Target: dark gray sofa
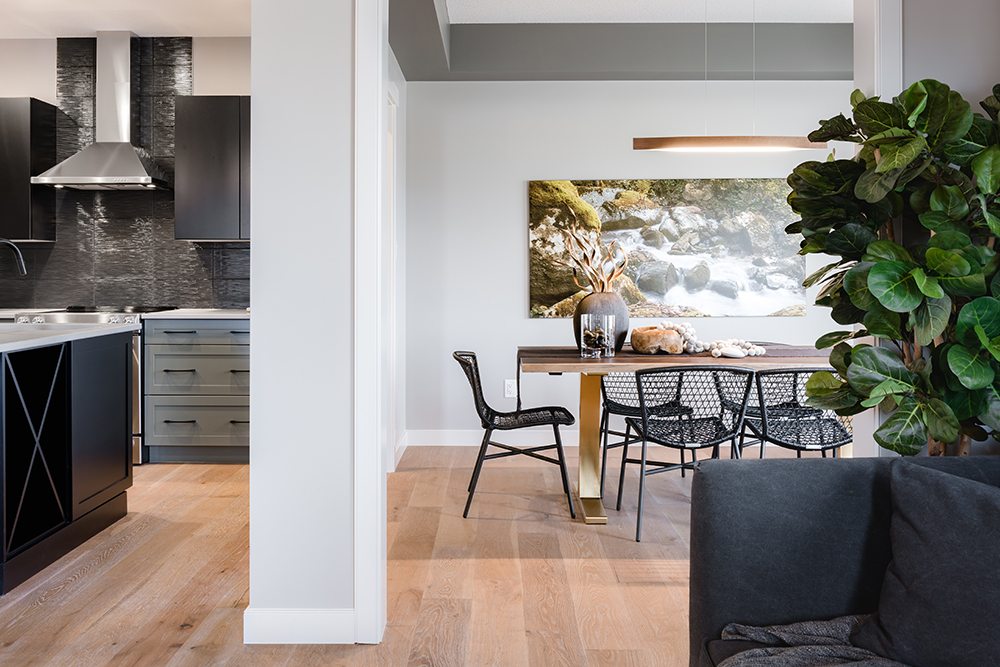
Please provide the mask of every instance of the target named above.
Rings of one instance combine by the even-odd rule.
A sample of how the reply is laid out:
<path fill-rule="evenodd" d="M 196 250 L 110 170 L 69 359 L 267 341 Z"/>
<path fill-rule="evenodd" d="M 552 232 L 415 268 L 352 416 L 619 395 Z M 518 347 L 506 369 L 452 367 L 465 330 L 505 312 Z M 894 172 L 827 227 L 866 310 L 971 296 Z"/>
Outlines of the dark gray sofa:
<path fill-rule="evenodd" d="M 690 667 L 714 667 L 706 645 L 719 637 L 724 626 L 731 622 L 762 626 L 875 612 L 884 576 L 891 557 L 889 524 L 892 513 L 888 458 L 838 459 L 709 460 L 695 473 L 692 492 L 690 590 Z M 1000 487 L 1000 456 L 911 459 L 919 464 Z M 712 644 L 717 661 L 729 654 L 737 644 Z"/>

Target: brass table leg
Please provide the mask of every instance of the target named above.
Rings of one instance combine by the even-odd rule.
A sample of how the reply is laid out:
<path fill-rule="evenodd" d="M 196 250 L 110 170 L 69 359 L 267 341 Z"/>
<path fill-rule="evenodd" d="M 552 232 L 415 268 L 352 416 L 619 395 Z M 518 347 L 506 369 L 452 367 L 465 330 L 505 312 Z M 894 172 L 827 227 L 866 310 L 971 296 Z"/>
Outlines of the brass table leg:
<path fill-rule="evenodd" d="M 600 476 L 601 454 L 600 430 L 601 390 L 601 374 L 591 374 L 581 373 L 579 423 L 579 492 L 585 524 L 607 524 L 607 518 L 600 495 Z"/>

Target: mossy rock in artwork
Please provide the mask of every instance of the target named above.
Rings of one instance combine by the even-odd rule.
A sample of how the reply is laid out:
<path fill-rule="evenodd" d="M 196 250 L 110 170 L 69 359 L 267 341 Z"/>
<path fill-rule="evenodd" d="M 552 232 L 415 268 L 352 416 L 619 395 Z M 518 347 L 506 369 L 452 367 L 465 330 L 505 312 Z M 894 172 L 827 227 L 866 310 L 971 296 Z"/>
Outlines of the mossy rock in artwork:
<path fill-rule="evenodd" d="M 530 181 L 529 186 L 529 224 L 533 226 L 538 224 L 548 216 L 552 215 L 553 209 L 559 211 L 555 218 L 557 222 L 569 228 L 573 223 L 573 216 L 567 210 L 571 210 L 575 215 L 576 223 L 585 231 L 600 231 L 601 225 L 599 217 L 595 209 L 580 197 L 575 185 L 569 181 Z"/>
<path fill-rule="evenodd" d="M 630 318 L 656 318 L 660 319 L 702 317 L 706 317 L 706 314 L 693 307 L 687 306 L 663 304 L 652 302 L 646 302 L 645 304 L 629 305 L 629 314 Z"/>
<path fill-rule="evenodd" d="M 539 317 L 556 318 L 573 317 L 579 302 L 591 292 L 588 291 L 578 291 L 546 309 L 538 308 L 532 308 L 530 317 Z M 621 295 L 629 307 L 645 304 L 647 299 L 628 276 L 622 275 L 615 279 L 612 284 L 614 291 Z"/>
<path fill-rule="evenodd" d="M 768 315 L 770 317 L 797 316 L 806 316 L 806 306 L 803 304 L 797 304 L 783 308 Z"/>

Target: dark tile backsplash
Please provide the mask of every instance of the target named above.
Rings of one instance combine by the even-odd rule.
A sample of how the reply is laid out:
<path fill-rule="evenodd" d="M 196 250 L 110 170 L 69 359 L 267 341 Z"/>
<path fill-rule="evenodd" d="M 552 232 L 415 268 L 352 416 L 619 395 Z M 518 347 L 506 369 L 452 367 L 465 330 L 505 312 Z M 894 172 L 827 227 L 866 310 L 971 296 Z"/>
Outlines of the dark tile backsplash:
<path fill-rule="evenodd" d="M 249 306 L 249 245 L 244 243 L 196 243 L 173 239 L 173 192 L 83 191 L 66 189 L 57 194 L 57 240 L 50 244 L 20 244 L 29 275 L 18 277 L 11 252 L 0 252 L 0 308 L 56 307 L 72 305 L 156 306 L 242 308 Z M 139 95 L 133 101 L 139 128 L 133 139 L 151 151 L 165 169 L 173 171 L 174 131 L 174 94 L 192 94 L 191 38 L 139 38 Z M 61 113 L 57 123 L 57 150 L 60 161 L 94 141 L 94 78 L 96 62 L 96 40 L 88 38 L 57 39 L 57 92 Z"/>

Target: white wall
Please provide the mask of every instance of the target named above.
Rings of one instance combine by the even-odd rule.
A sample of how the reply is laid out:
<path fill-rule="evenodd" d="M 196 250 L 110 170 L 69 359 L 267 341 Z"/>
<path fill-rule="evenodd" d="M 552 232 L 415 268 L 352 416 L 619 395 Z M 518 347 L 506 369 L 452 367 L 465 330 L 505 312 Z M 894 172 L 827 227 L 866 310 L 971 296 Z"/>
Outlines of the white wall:
<path fill-rule="evenodd" d="M 192 83 L 194 95 L 250 95 L 251 71 L 251 37 L 193 37 L 192 42 Z"/>
<path fill-rule="evenodd" d="M 903 5 L 903 74 L 905 87 L 923 78 L 934 78 L 957 90 L 972 104 L 974 111 L 983 112 L 978 103 L 990 94 L 993 86 L 1000 82 L 1000 42 L 996 35 L 1000 22 L 1000 3 L 995 0 L 961 0 L 957 2 L 941 2 L 937 0 L 904 0 Z"/>
<path fill-rule="evenodd" d="M 852 82 L 757 82 L 683 82 L 412 82 L 408 83 L 407 281 L 407 425 L 410 444 L 451 441 L 477 445 L 480 435 L 467 381 L 450 353 L 466 348 L 478 352 L 488 401 L 498 409 L 513 409 L 515 400 L 502 398 L 502 379 L 514 377 L 517 345 L 573 345 L 570 321 L 528 319 L 527 181 L 541 179 L 784 177 L 802 160 L 826 158 L 823 151 L 765 154 L 680 154 L 632 151 L 632 137 L 682 134 L 805 134 L 818 126 L 818 120 L 848 109 Z M 811 345 L 819 335 L 837 328 L 824 308 L 811 307 L 805 318 L 712 318 L 694 321 L 702 340 L 734 336 Z M 579 379 L 575 374 L 558 377 L 528 374 L 521 378 L 525 405 L 560 404 L 577 411 Z M 823 264 L 811 255 L 808 270 Z"/>
<path fill-rule="evenodd" d="M 54 105 L 56 101 L 56 39 L 17 39 L 15 40 L 0 40 L 0 97 L 34 97 Z"/>

